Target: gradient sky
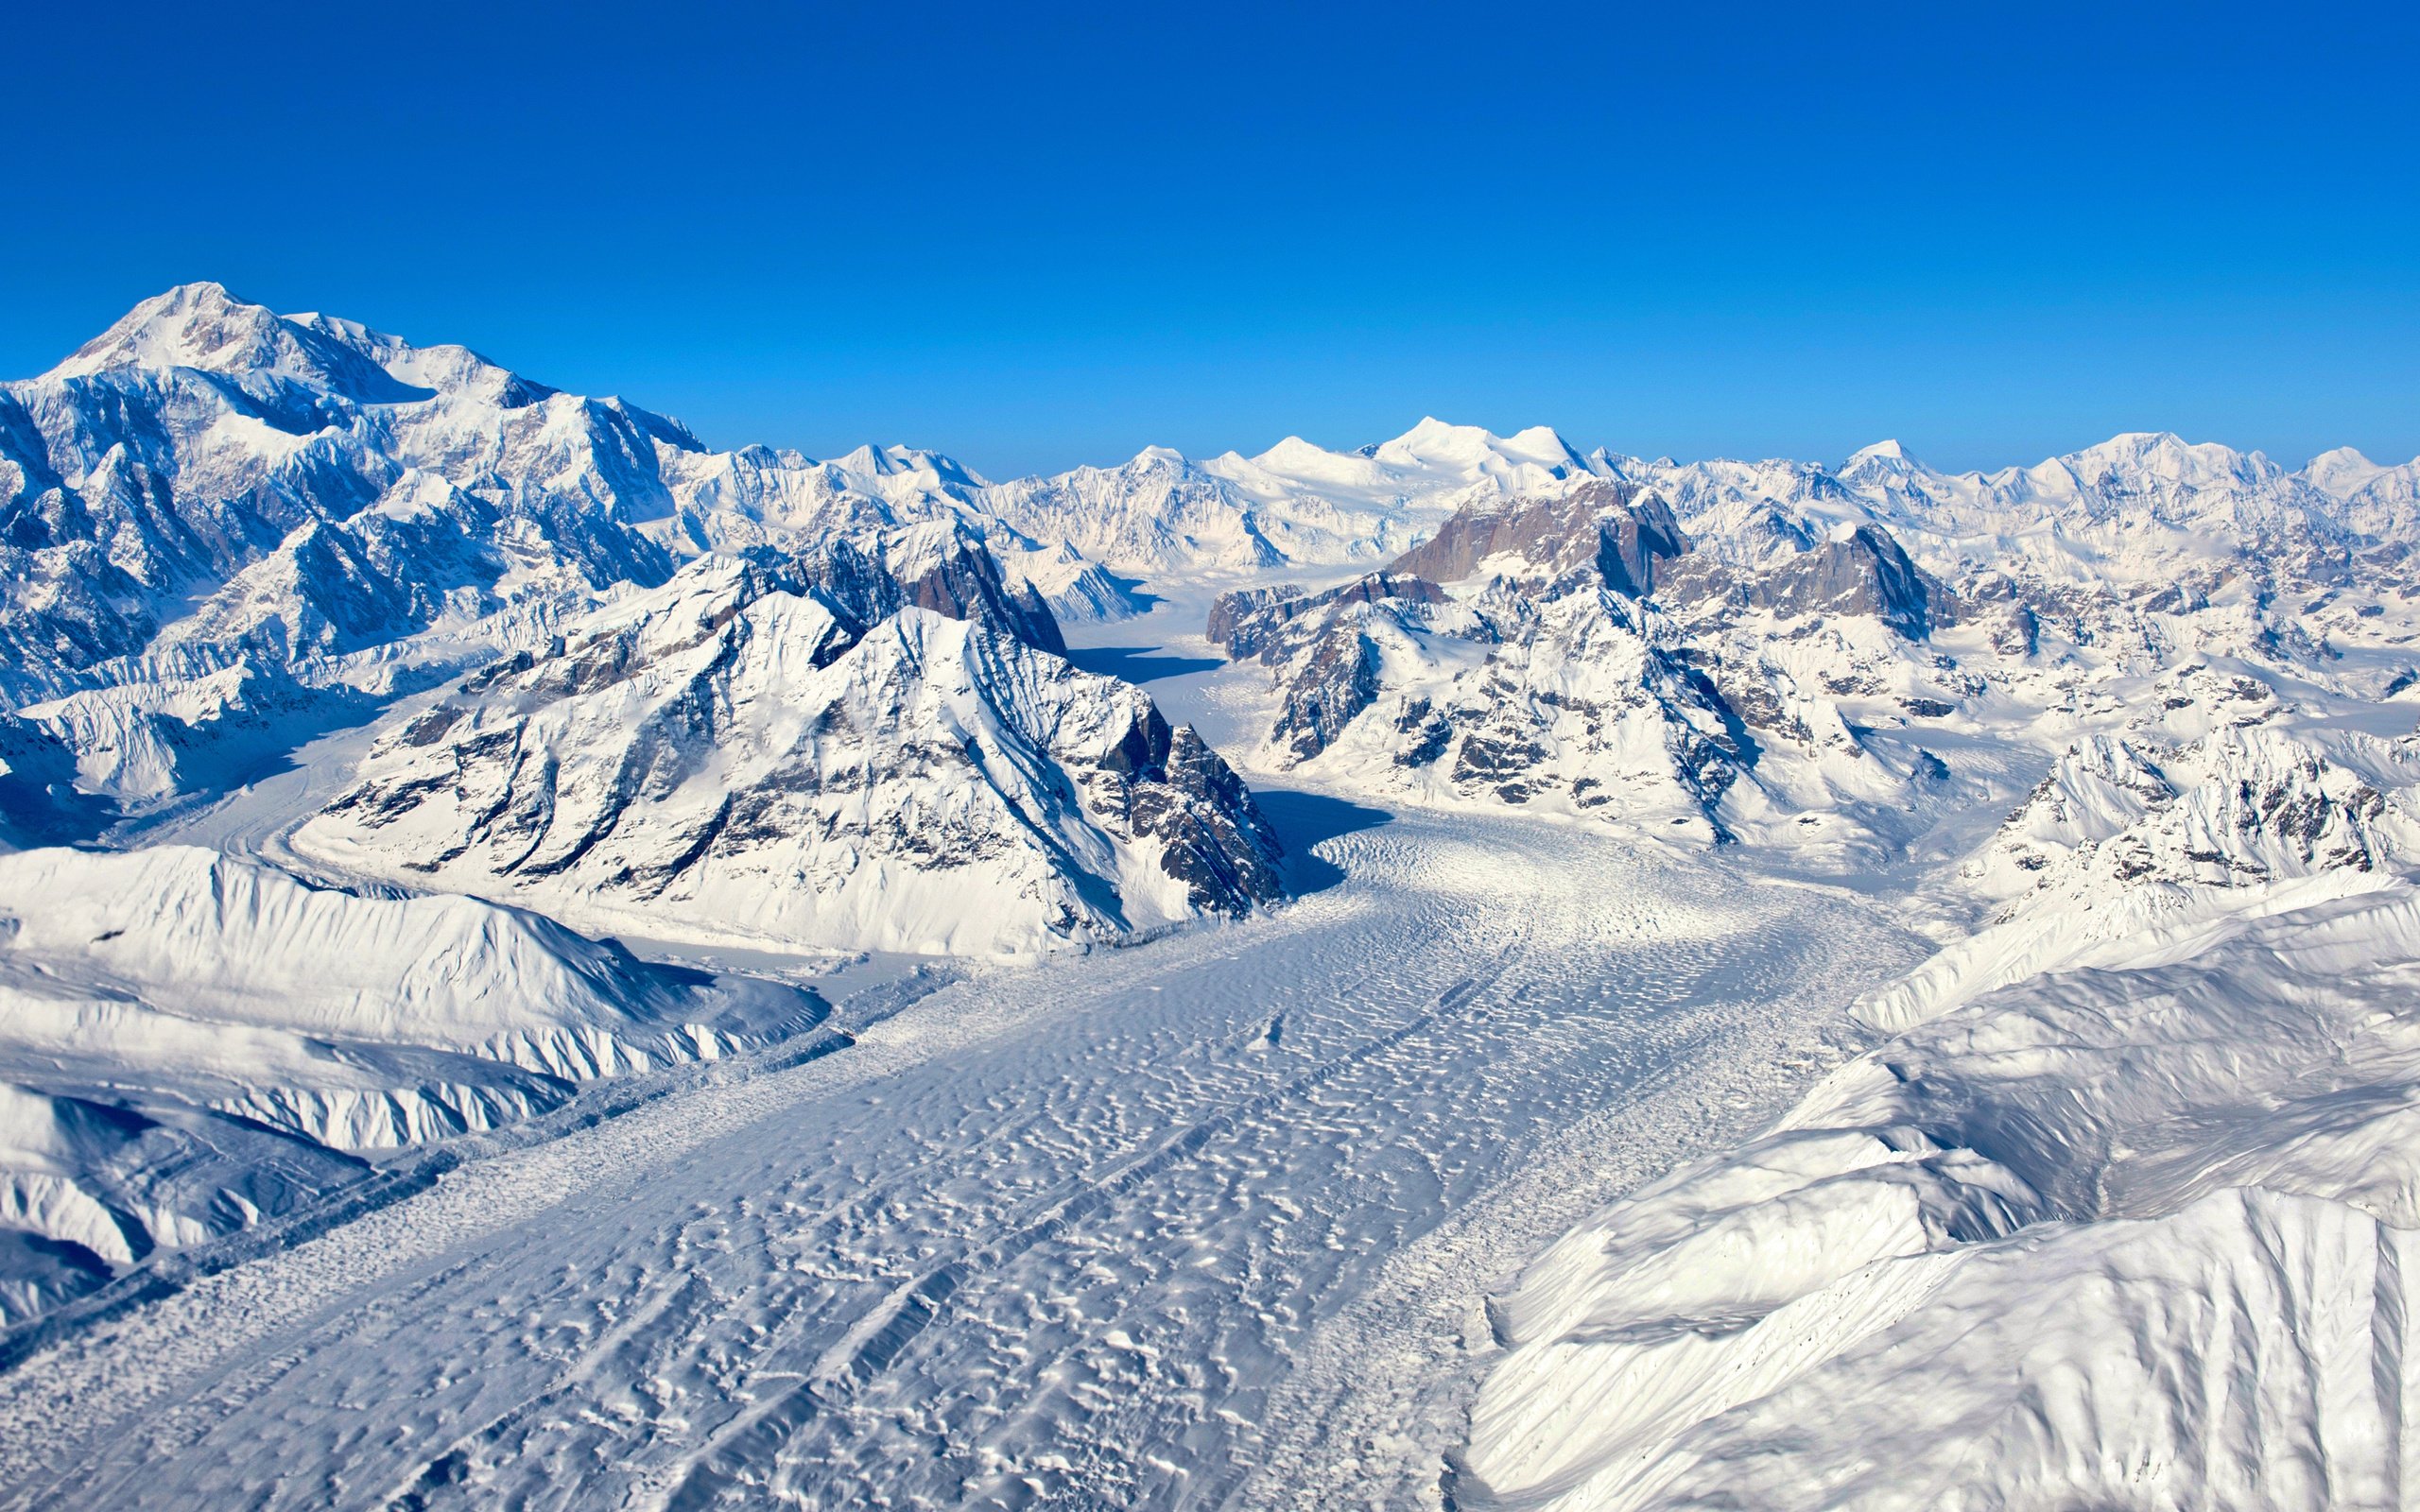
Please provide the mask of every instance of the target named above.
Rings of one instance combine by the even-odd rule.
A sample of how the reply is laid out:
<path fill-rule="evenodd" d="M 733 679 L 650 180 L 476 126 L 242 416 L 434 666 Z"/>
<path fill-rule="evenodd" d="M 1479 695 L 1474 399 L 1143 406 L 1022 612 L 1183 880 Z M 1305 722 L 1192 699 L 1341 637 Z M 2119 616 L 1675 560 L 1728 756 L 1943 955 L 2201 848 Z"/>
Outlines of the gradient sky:
<path fill-rule="evenodd" d="M 1538 422 L 1634 454 L 1839 456 L 1886 435 L 1945 467 L 2026 462 L 2131 429 L 2169 429 L 2299 459 L 2339 443 L 2397 460 L 2420 452 L 2420 25 L 2411 7 L 2351 7 L 2288 21 L 2285 7 L 1626 6 L 544 6 L 26 5 L 11 12 L 0 69 L 9 231 L 0 243 L 0 376 L 41 371 L 146 294 L 202 278 L 284 310 L 327 309 L 422 341 L 458 340 L 541 380 L 678 414 L 716 445 L 765 440 L 828 455 L 869 438 L 938 446 L 995 475 L 1123 458 L 1146 443 L 1255 452 L 1290 432 L 1342 446 L 1395 435 L 1427 412 L 1504 431 Z"/>

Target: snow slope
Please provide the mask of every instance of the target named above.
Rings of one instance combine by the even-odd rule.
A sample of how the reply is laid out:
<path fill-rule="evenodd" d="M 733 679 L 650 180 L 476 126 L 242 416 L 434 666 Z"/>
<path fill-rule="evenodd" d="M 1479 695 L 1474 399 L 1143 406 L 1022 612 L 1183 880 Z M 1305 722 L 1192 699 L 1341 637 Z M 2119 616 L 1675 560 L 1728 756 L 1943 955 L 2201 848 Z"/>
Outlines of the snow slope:
<path fill-rule="evenodd" d="M 121 854 L 46 849 L 0 856 L 0 1221 L 17 1249 L 0 1304 L 18 1317 L 152 1251 L 236 1230 L 355 1179 L 364 1169 L 348 1152 L 376 1151 L 496 1126 L 563 1104 L 582 1082 L 734 1053 L 811 1025 L 822 1012 L 814 997 L 776 986 L 654 969 L 531 915 L 456 897 L 377 900 L 309 886 L 278 870 L 191 847 L 157 847 Z"/>
<path fill-rule="evenodd" d="M 2403 1246 L 2420 1220 L 2409 1111 L 2420 1098 L 2420 925 L 2409 751 L 2360 736 L 2228 727 L 2158 757 L 2105 739 L 2074 749 L 1966 868 L 1968 884 L 1998 895 L 2038 874 L 1991 925 L 1865 1002 L 1862 1016 L 1898 1035 L 1831 1075 L 1769 1134 L 1607 1211 L 1564 1237 L 1496 1309 L 1503 1351 L 1474 1408 L 1461 1505 L 1864 1507 L 2393 1505 L 2404 1500 L 2405 1422 L 2420 1388 L 2406 1362 Z"/>
<path fill-rule="evenodd" d="M 2419 470 L 2333 451 L 2292 472 L 2256 453 L 2137 433 L 2029 467 L 1945 474 L 1886 441 L 1841 462 L 1642 459 L 1435 421 L 1352 452 L 1305 442 L 996 481 L 928 450 L 711 451 L 674 421 L 321 315 L 280 316 L 200 284 L 151 299 L 48 374 L 0 387 L 0 1325 L 134 1298 L 176 1251 L 337 1198 L 394 1150 L 557 1108 L 585 1081 L 752 1049 L 821 1011 L 794 991 L 649 967 L 529 911 L 691 951 L 869 950 L 1014 957 L 818 1069 L 685 1073 L 677 1106 L 468 1167 L 419 1199 L 124 1314 L 153 1352 L 82 1332 L 0 1379 L 0 1502 L 559 1500 L 904 1500 L 1267 1505 L 1367 1500 L 1535 1506 L 2398 1504 L 2405 1493 L 2402 1244 L 2413 1225 L 2417 611 L 2409 558 Z M 1164 696 L 1069 665 L 1063 630 L 1146 611 L 1157 595 L 1239 663 L 1092 646 Z M 1164 709 L 1190 700 L 1253 731 L 1245 765 L 1294 774 L 1292 857 L 1236 771 Z M 1864 1051 L 1734 1153 L 1605 1199 L 1777 1111 L 1838 1030 Z M 61 850 L 211 826 L 328 883 L 208 850 Z"/>

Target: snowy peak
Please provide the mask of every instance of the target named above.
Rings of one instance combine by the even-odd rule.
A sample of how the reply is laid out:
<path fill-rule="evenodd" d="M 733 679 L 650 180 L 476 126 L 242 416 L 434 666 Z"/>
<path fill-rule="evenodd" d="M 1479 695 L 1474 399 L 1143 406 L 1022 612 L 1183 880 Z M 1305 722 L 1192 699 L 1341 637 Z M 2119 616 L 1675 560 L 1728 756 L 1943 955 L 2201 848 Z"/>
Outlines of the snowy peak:
<path fill-rule="evenodd" d="M 141 302 L 44 376 L 56 378 L 80 377 L 115 368 L 141 367 L 163 369 L 181 366 L 223 372 L 253 371 L 273 362 L 280 348 L 292 346 L 296 337 L 271 310 L 235 299 L 216 282 L 179 285 Z"/>
<path fill-rule="evenodd" d="M 1338 453 L 1319 446 L 1298 436 L 1289 436 L 1257 455 L 1246 459 L 1231 452 L 1215 460 L 1238 459 L 1269 472 L 1303 479 L 1327 477 L 1341 482 L 1373 479 L 1378 472 L 1367 451 Z"/>
<path fill-rule="evenodd" d="M 1455 426 L 1431 417 L 1392 440 L 1346 452 L 1331 451 L 1292 435 L 1253 457 L 1229 451 L 1198 465 L 1199 472 L 1218 479 L 1252 508 L 1261 530 L 1288 561 L 1322 564 L 1385 558 L 1411 545 L 1470 496 L 1535 493 L 1589 474 L 1591 467 L 1552 429 L 1541 425 L 1504 438 L 1477 426 Z"/>
<path fill-rule="evenodd" d="M 2056 469 L 2095 489 L 2141 489 L 2150 484 L 2165 484 L 2175 490 L 2199 491 L 2268 483 L 2281 476 L 2280 471 L 2258 452 L 2243 453 L 2219 443 L 2189 443 L 2174 433 L 2127 433 L 2042 465 Z"/>
<path fill-rule="evenodd" d="M 1586 461 L 1550 426 L 1530 427 L 1509 438 L 1501 438 L 1480 427 L 1451 424 L 1428 416 L 1403 435 L 1378 445 L 1371 455 L 1380 464 L 1408 471 L 1430 472 L 1456 468 L 1481 476 L 1499 476 L 1514 468 L 1536 468 L 1557 477 L 1586 471 Z"/>
<path fill-rule="evenodd" d="M 707 560 L 687 567 L 669 584 L 567 628 L 562 650 L 468 679 L 436 708 L 387 732 L 361 765 L 356 785 L 302 828 L 295 844 L 351 869 L 528 902 L 600 927 L 710 940 L 961 954 L 1024 954 L 1207 915 L 1241 913 L 1276 896 L 1275 842 L 1240 782 L 1189 730 L 1172 730 L 1140 689 L 1076 670 L 986 618 L 956 620 L 909 605 L 869 626 L 842 620 L 824 593 L 790 574 Z"/>
<path fill-rule="evenodd" d="M 142 302 L 109 329 L 43 376 L 59 382 L 126 369 L 164 372 L 185 368 L 239 381 L 283 380 L 362 403 L 393 403 L 429 396 L 400 382 L 351 346 L 320 331 L 287 320 L 265 307 L 240 301 L 214 282 L 182 285 Z"/>
<path fill-rule="evenodd" d="M 940 453 L 896 444 L 878 447 L 869 443 L 828 461 L 845 472 L 870 478 L 904 478 L 921 481 L 933 490 L 972 490 L 985 486 L 985 480 L 960 462 Z"/>
<path fill-rule="evenodd" d="M 2350 497 L 2390 469 L 2374 462 L 2357 449 L 2348 446 L 2334 449 L 2313 457 L 2303 469 L 2300 476 L 2313 487 L 2339 500 Z"/>
<path fill-rule="evenodd" d="M 1848 457 L 1836 474 L 1840 481 L 1881 507 L 1904 504 L 1910 492 L 1921 492 L 1939 474 L 1909 455 L 1899 441 L 1888 439 L 1860 449 Z"/>

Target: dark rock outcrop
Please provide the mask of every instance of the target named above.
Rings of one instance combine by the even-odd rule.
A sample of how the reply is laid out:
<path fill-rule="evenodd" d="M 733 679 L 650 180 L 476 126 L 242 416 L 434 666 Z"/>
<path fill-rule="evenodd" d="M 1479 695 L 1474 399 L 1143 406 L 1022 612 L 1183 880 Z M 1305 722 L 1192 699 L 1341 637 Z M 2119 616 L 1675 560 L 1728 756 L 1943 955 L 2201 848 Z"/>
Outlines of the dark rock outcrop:
<path fill-rule="evenodd" d="M 1860 524 L 1845 539 L 1832 539 L 1747 581 L 1749 602 L 1786 615 L 1863 615 L 1877 619 L 1909 640 L 1927 640 L 1935 623 L 1934 601 L 1939 590 L 1910 559 L 1895 539 L 1876 525 Z"/>
<path fill-rule="evenodd" d="M 1207 638 L 1220 644 L 1236 659 L 1255 658 L 1266 663 L 1280 662 L 1354 606 L 1392 603 L 1412 606 L 1441 605 L 1449 599 L 1439 584 L 1414 575 L 1390 571 L 1369 575 L 1336 588 L 1312 593 L 1290 584 L 1235 592 L 1220 595 L 1211 607 L 1205 629 Z"/>
<path fill-rule="evenodd" d="M 1487 558 L 1510 555 L 1556 577 L 1579 569 L 1594 569 L 1611 590 L 1637 598 L 1652 593 L 1658 561 L 1679 557 L 1688 549 L 1685 538 L 1664 502 L 1651 495 L 1643 500 L 1630 485 L 1597 479 L 1560 494 L 1488 500 L 1468 506 L 1444 522 L 1431 540 L 1398 558 L 1389 571 L 1446 583 L 1473 576 Z"/>

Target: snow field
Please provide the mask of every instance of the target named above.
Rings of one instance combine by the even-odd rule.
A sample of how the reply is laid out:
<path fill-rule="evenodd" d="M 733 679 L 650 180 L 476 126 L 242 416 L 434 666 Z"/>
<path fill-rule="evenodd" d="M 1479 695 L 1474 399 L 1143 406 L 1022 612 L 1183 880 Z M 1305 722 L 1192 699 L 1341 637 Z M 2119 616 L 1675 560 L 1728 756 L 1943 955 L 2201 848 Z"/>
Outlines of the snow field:
<path fill-rule="evenodd" d="M 1162 1505 L 1253 1504 L 1250 1475 L 1310 1473 L 1286 1434 L 1361 1383 L 1334 1366 L 1320 1330 L 1383 1288 L 1391 1256 L 1466 1211 L 1553 1184 L 1539 1160 L 1588 1193 L 1603 1147 L 1574 1148 L 1576 1129 L 1613 1134 L 1651 1114 L 1651 1152 L 1745 1132 L 1793 1075 L 1808 1074 L 1832 1009 L 1918 950 L 1861 903 L 1513 821 L 1413 816 L 1322 845 L 1349 879 L 1274 916 L 1030 971 L 984 973 L 866 1029 L 852 1049 L 791 1071 L 729 1077 L 558 1141 L 466 1165 L 420 1196 L 190 1288 L 0 1377 L 9 1504 L 375 1504 L 416 1488 L 428 1501 L 686 1506 L 788 1501 Z M 1715 1065 L 1759 1067 L 1734 1101 L 1635 1099 Z M 1402 1430 L 1433 1485 L 1459 1429 L 1450 1400 Z M 1475 1308 L 1504 1256 L 1464 1251 L 1446 1289 Z"/>

